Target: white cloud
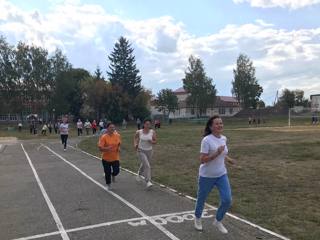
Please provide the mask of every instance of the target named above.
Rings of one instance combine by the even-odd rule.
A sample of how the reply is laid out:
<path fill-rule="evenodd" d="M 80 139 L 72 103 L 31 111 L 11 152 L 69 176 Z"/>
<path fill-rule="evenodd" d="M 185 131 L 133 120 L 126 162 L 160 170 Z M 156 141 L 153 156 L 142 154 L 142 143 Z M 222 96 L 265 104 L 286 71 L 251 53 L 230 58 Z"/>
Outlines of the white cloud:
<path fill-rule="evenodd" d="M 189 55 L 193 54 L 200 57 L 203 61 L 209 76 L 213 77 L 219 93 L 223 95 L 229 95 L 233 76 L 232 71 L 239 53 L 245 53 L 252 59 L 256 68 L 256 75 L 264 89 L 263 97 L 267 102 L 271 103 L 277 90 L 284 88 L 301 88 L 308 93 L 320 93 L 320 28 L 312 29 L 299 29 L 291 31 L 281 29 L 260 19 L 251 24 L 237 25 L 227 25 L 218 32 L 205 36 L 195 36 L 186 31 L 184 24 L 169 16 L 138 21 L 125 18 L 121 16 L 108 14 L 100 5 L 82 4 L 77 1 L 71 1 L 58 4 L 49 12 L 45 14 L 36 11 L 30 12 L 25 12 L 7 1 L 0 1 L 0 34 L 4 34 L 11 43 L 15 43 L 20 40 L 45 47 L 51 52 L 57 47 L 62 49 L 75 67 L 82 67 L 93 71 L 98 64 L 105 71 L 108 65 L 107 56 L 111 51 L 116 40 L 122 35 L 128 38 L 134 47 L 138 67 L 141 71 L 144 85 L 155 92 L 162 88 L 175 88 L 181 86 Z"/>
<path fill-rule="evenodd" d="M 315 5 L 320 3 L 320 0 L 232 0 L 236 3 L 245 3 L 245 2 L 249 3 L 252 7 L 271 8 L 277 7 L 293 9 L 294 10 L 305 7 Z"/>

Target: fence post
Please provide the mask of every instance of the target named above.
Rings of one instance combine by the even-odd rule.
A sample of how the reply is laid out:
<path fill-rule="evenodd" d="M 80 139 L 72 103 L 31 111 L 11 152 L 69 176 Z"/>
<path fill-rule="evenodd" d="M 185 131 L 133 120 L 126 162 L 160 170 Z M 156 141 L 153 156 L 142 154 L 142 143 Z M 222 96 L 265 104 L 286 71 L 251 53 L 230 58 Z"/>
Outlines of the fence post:
<path fill-rule="evenodd" d="M 288 114 L 288 126 L 290 129 L 291 125 L 291 110 L 289 107 Z"/>

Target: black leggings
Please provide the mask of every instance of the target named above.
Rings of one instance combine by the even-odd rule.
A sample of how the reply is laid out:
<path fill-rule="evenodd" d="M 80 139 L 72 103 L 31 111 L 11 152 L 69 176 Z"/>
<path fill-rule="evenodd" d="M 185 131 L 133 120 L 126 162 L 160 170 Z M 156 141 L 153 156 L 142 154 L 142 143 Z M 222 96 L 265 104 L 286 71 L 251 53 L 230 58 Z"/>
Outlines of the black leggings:
<path fill-rule="evenodd" d="M 119 160 L 114 161 L 110 162 L 106 161 L 107 160 L 102 160 L 102 164 L 104 169 L 105 174 L 105 178 L 106 184 L 110 184 L 111 182 L 111 175 L 113 176 L 117 176 L 119 174 L 120 170 L 120 164 Z"/>
<path fill-rule="evenodd" d="M 68 135 L 61 135 L 61 140 L 63 145 L 64 143 L 64 149 L 66 149 L 67 143 Z"/>

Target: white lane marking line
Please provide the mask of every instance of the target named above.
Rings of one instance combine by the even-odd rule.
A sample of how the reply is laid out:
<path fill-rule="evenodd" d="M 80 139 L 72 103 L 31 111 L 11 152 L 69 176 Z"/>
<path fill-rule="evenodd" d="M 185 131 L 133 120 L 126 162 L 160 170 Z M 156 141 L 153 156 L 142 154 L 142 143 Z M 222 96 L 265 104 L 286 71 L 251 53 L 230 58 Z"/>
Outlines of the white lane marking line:
<path fill-rule="evenodd" d="M 74 232 L 91 229 L 107 226 L 109 226 L 122 223 L 127 223 L 135 221 L 148 220 L 148 218 L 157 219 L 157 218 L 173 216 L 186 214 L 193 213 L 194 213 L 194 209 L 190 211 L 178 212 L 165 214 L 157 215 L 146 217 L 140 217 L 114 221 L 97 224 L 71 229 L 66 230 L 66 232 Z"/>
<path fill-rule="evenodd" d="M 42 234 L 35 235 L 26 237 L 18 238 L 12 240 L 28 240 L 41 238 L 46 237 L 60 235 L 60 233 L 61 232 L 58 231 L 54 232 Z"/>
<path fill-rule="evenodd" d="M 171 239 L 174 240 L 180 240 L 176 236 L 162 226 L 160 225 L 151 218 L 148 216 L 138 208 L 117 194 L 113 193 L 115 192 L 110 191 L 104 186 L 100 183 L 95 180 L 84 172 L 79 168 L 70 162 L 54 151 L 47 146 L 43 145 L 47 150 L 54 154 L 66 163 L 78 171 L 84 176 L 100 187 L 113 196 L 125 204 L 137 213 L 143 217 L 157 228 Z"/>
<path fill-rule="evenodd" d="M 144 220 L 147 218 L 143 217 L 136 217 L 138 218 L 134 218 L 119 220 L 107 222 L 91 225 L 76 228 L 68 229 L 65 231 L 68 233 L 72 232 L 76 232 L 85 230 L 103 227 L 114 225 L 122 223 L 128 223 L 134 221 Z M 40 234 L 35 235 L 26 237 L 13 239 L 14 240 L 28 240 L 41 238 L 51 236 L 59 235 L 60 233 L 59 231 L 55 231 L 55 232 Z M 166 217 L 170 217 L 178 215 L 189 214 L 193 214 L 195 210 L 191 210 L 189 211 L 177 212 L 150 216 L 150 218 L 157 219 Z M 204 210 L 205 218 L 213 217 L 210 215 L 206 215 L 210 209 L 206 209 Z M 194 220 L 190 218 L 186 220 Z"/>
<path fill-rule="evenodd" d="M 69 240 L 69 238 L 66 232 L 58 215 L 47 193 L 40 179 L 32 162 L 22 143 L 21 144 L 22 149 L 25 154 L 31 168 L 38 184 L 42 193 L 43 197 L 44 197 L 47 204 L 54 219 L 54 220 L 63 240 Z"/>
<path fill-rule="evenodd" d="M 258 229 L 271 235 L 279 238 L 285 240 L 290 240 L 290 239 L 284 236 L 279 234 L 260 226 L 249 221 L 239 217 L 233 214 L 229 213 L 227 213 L 228 216 L 234 219 L 249 225 L 255 228 L 259 228 Z M 77 150 L 87 155 L 100 160 L 101 159 L 96 156 L 91 154 L 80 149 L 75 148 L 72 146 L 70 146 L 72 149 Z M 205 205 L 211 208 L 211 209 L 215 210 L 218 208 L 214 206 L 209 204 L 207 204 Z M 134 175 L 138 175 L 137 174 L 131 171 L 124 168 L 122 168 L 126 171 Z M 196 201 L 196 199 L 192 197 L 187 196 L 185 197 L 191 200 Z M 178 192 L 178 191 L 169 187 L 165 187 L 170 190 L 174 190 L 174 192 Z M 165 186 L 164 184 L 163 186 Z"/>
<path fill-rule="evenodd" d="M 290 239 L 286 237 L 276 233 L 272 231 L 255 224 L 251 222 L 244 219 L 238 217 L 230 213 L 227 213 L 228 216 L 232 218 L 247 224 L 251 226 L 259 229 L 260 230 L 269 234 L 277 237 L 284 240 L 290 240 Z M 209 206 L 211 206 L 210 204 Z"/>

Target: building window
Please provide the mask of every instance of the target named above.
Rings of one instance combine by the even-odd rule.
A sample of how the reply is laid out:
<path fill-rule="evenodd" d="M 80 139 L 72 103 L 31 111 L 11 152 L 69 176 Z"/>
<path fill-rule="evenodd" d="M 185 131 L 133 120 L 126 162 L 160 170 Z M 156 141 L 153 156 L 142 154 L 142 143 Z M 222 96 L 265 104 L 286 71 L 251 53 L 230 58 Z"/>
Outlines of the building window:
<path fill-rule="evenodd" d="M 229 114 L 233 114 L 233 108 L 229 108 Z"/>
<path fill-rule="evenodd" d="M 194 109 L 192 107 L 191 111 L 191 115 L 194 115 L 195 113 Z"/>
<path fill-rule="evenodd" d="M 8 120 L 14 121 L 18 120 L 17 119 L 16 115 L 10 115 L 10 119 Z"/>
<path fill-rule="evenodd" d="M 225 115 L 225 108 L 221 108 L 223 107 L 219 108 L 219 114 L 221 115 Z"/>

